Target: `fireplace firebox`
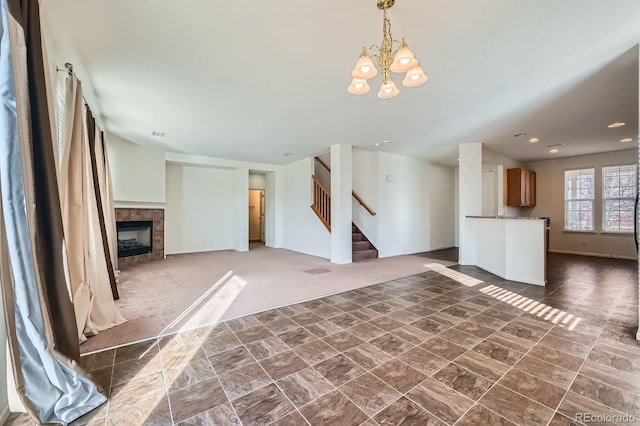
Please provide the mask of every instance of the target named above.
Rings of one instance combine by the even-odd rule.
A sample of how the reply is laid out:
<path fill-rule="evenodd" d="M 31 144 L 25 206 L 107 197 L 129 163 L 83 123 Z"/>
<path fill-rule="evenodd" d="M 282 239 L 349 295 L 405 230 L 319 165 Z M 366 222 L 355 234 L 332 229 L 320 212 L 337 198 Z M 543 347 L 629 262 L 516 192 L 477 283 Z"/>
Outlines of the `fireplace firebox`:
<path fill-rule="evenodd" d="M 152 253 L 153 249 L 153 221 L 127 221 L 123 222 L 116 222 L 117 231 L 118 253 L 118 258 L 122 258 L 126 257 Z"/>

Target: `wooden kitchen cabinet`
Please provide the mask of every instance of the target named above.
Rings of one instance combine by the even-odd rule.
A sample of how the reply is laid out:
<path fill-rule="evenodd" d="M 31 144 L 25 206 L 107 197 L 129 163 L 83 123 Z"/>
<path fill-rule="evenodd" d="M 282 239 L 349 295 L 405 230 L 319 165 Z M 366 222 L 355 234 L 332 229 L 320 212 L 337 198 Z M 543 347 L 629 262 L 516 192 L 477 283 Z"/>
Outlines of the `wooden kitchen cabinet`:
<path fill-rule="evenodd" d="M 535 172 L 521 168 L 507 169 L 507 206 L 532 207 L 536 205 L 536 176 Z"/>

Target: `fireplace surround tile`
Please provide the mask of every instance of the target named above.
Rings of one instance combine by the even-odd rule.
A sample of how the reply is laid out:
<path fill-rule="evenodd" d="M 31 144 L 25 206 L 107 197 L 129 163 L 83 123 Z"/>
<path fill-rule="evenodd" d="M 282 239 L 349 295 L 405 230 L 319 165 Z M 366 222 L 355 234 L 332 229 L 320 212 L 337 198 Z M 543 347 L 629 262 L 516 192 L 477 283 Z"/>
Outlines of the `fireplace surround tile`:
<path fill-rule="evenodd" d="M 148 261 L 164 259 L 164 209 L 127 208 L 116 208 L 115 211 L 116 222 L 145 221 L 153 221 L 153 249 L 152 253 L 126 257 L 118 259 L 118 264 L 120 268 Z"/>

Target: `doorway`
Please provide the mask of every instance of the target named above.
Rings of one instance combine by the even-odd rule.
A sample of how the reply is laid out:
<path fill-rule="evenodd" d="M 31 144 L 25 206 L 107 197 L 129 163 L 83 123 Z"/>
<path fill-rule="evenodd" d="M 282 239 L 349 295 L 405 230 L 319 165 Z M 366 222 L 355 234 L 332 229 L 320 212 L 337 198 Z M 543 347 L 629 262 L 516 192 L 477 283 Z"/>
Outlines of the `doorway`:
<path fill-rule="evenodd" d="M 265 214 L 264 201 L 264 190 L 249 189 L 249 242 L 260 242 L 264 243 L 265 240 L 264 235 L 264 218 Z"/>
<path fill-rule="evenodd" d="M 496 170 L 484 170 L 482 173 L 482 216 L 495 216 L 498 214 L 497 191 L 497 187 Z"/>

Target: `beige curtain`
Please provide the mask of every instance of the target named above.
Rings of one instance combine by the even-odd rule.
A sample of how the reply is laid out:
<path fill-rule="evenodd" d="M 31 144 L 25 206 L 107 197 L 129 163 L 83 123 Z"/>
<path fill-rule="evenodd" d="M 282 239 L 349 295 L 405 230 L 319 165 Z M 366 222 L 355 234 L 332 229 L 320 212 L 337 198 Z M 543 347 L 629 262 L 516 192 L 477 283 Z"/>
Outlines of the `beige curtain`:
<path fill-rule="evenodd" d="M 125 322 L 114 302 L 107 259 L 104 246 L 89 144 L 89 133 L 81 86 L 75 75 L 66 75 L 61 88 L 64 90 L 63 103 L 58 110 L 62 117 L 62 137 L 59 143 L 59 164 L 60 198 L 69 269 L 69 274 L 78 329 L 78 336 L 81 342 L 103 330 Z M 92 137 L 94 129 L 90 129 Z"/>
<path fill-rule="evenodd" d="M 105 224 L 108 242 L 109 254 L 116 279 L 117 280 L 119 273 L 118 267 L 117 246 L 117 236 L 114 201 L 113 196 L 113 188 L 110 170 L 104 137 L 104 133 L 96 126 L 96 155 L 95 153 L 103 207 Z"/>
<path fill-rule="evenodd" d="M 101 150 L 101 131 L 97 125 L 89 107 L 87 105 L 86 110 L 86 120 L 89 150 L 95 195 L 97 203 L 97 210 L 103 249 L 113 298 L 117 300 L 119 296 L 117 288 L 117 284 L 110 242 L 114 237 L 109 235 L 110 230 L 115 232 L 115 213 L 113 213 L 114 222 L 107 224 L 105 219 L 111 217 L 105 210 L 105 208 L 113 209 L 112 203 L 104 204 L 109 201 L 104 198 L 106 179 L 109 174 L 108 169 L 105 169 L 104 160 Z"/>

